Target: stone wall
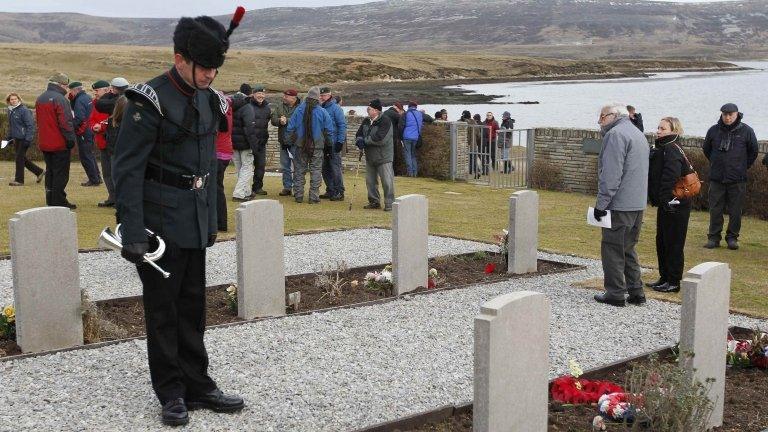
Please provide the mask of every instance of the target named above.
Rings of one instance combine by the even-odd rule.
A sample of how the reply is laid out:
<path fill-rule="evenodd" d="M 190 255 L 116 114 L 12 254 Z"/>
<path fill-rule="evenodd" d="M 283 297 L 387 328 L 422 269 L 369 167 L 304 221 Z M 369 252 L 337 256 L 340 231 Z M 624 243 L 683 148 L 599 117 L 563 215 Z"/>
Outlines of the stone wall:
<path fill-rule="evenodd" d="M 569 129 L 562 128 L 537 128 L 535 132 L 534 144 L 535 154 L 534 163 L 548 162 L 559 169 L 563 190 L 590 194 L 597 193 L 597 165 L 599 148 L 601 141 L 600 133 L 595 130 Z M 703 146 L 704 139 L 700 137 L 684 137 L 681 143 L 684 148 L 699 149 Z M 756 164 L 768 150 L 768 141 L 760 141 L 760 155 Z M 653 141 L 653 135 L 646 134 L 650 145 Z"/>

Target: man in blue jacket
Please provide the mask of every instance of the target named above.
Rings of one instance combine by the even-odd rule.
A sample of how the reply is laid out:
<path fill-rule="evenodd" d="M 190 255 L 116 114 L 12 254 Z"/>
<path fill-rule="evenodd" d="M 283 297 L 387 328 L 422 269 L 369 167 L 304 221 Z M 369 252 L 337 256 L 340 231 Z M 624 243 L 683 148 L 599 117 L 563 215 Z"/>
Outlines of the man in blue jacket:
<path fill-rule="evenodd" d="M 408 104 L 408 110 L 404 113 L 400 122 L 401 134 L 403 142 L 406 167 L 408 176 L 417 177 L 418 165 L 416 151 L 418 142 L 420 137 L 424 122 L 423 113 L 418 110 L 416 102 L 410 101 Z"/>
<path fill-rule="evenodd" d="M 335 131 L 333 135 L 333 148 L 324 155 L 322 170 L 323 179 L 326 185 L 326 193 L 319 197 L 333 201 L 344 201 L 344 195 L 343 174 L 341 153 L 346 139 L 346 129 L 347 131 L 346 119 L 342 109 L 333 96 L 330 87 L 322 87 L 320 90 L 320 101 L 321 105 L 328 113 L 334 123 Z"/>
<path fill-rule="evenodd" d="M 297 203 L 303 202 L 304 196 L 305 175 L 308 170 L 310 174 L 310 187 L 308 203 L 313 204 L 319 203 L 319 188 L 322 181 L 322 165 L 323 155 L 332 150 L 335 131 L 333 122 L 326 110 L 322 108 L 319 101 L 320 93 L 319 87 L 311 87 L 304 101 L 295 110 L 291 116 L 286 129 L 286 141 L 291 145 L 294 158 L 294 196 Z"/>
<path fill-rule="evenodd" d="M 739 248 L 738 241 L 741 224 L 741 217 L 746 191 L 747 171 L 757 158 L 758 152 L 758 144 L 754 130 L 742 121 L 743 115 L 734 103 L 727 103 L 721 107 L 721 115 L 717 124 L 708 129 L 702 151 L 710 162 L 709 185 L 709 202 L 710 222 L 707 242 L 704 247 L 710 249 L 719 247 L 724 219 L 723 214 L 727 205 L 729 215 L 729 220 L 725 237 L 728 249 L 735 250 Z"/>
<path fill-rule="evenodd" d="M 69 97 L 74 115 L 74 128 L 77 138 L 78 152 L 79 158 L 88 178 L 86 182 L 81 183 L 82 186 L 98 186 L 102 183 L 101 176 L 93 151 L 94 143 L 93 131 L 88 126 L 88 121 L 93 107 L 91 98 L 83 89 L 82 83 L 75 81 L 69 84 Z"/>

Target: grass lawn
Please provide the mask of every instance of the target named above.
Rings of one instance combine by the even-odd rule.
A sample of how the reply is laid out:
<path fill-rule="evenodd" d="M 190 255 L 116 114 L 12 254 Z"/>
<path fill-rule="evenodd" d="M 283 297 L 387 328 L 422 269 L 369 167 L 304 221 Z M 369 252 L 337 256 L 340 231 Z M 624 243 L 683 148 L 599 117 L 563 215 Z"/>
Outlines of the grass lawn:
<path fill-rule="evenodd" d="M 429 233 L 455 236 L 491 242 L 493 234 L 506 227 L 509 190 L 492 190 L 486 186 L 396 177 L 396 196 L 418 193 L 428 196 L 430 201 Z M 710 260 L 729 263 L 733 271 L 731 306 L 735 310 L 768 318 L 768 284 L 765 267 L 768 262 L 768 222 L 750 218 L 744 218 L 739 251 L 725 249 L 707 250 L 701 247 L 706 239 L 708 214 L 694 211 L 691 218 L 686 247 L 686 269 Z M 594 197 L 585 195 L 540 191 L 540 249 L 599 259 L 600 234 L 598 230 L 587 226 L 584 221 L 587 206 L 594 203 Z M 391 213 L 361 209 L 367 200 L 363 175 L 358 179 L 353 210 L 348 212 L 348 202 L 324 202 L 320 205 L 296 204 L 291 197 L 278 197 L 277 193 L 281 188 L 279 177 L 265 177 L 268 198 L 280 200 L 285 207 L 285 228 L 288 233 L 322 229 L 391 225 Z M 70 200 L 78 205 L 77 213 L 79 248 L 94 248 L 101 229 L 115 224 L 113 210 L 97 208 L 96 203 L 106 197 L 105 187 L 87 188 L 78 185 L 86 178 L 79 163 L 74 163 L 67 192 Z M 44 205 L 44 189 L 28 178 L 25 187 L 8 187 L 13 175 L 13 163 L 0 161 L 0 254 L 9 254 L 8 221 L 16 211 Z M 655 244 L 655 209 L 648 209 L 639 246 L 641 264 L 648 267 L 656 267 Z M 234 210 L 238 204 L 229 200 L 229 232 L 219 237 L 232 237 L 234 233 Z M 345 177 L 347 200 L 352 194 L 354 173 L 346 172 Z M 231 165 L 226 176 L 226 190 L 231 194 L 235 178 Z M 679 295 L 666 294 L 666 299 L 679 299 Z"/>

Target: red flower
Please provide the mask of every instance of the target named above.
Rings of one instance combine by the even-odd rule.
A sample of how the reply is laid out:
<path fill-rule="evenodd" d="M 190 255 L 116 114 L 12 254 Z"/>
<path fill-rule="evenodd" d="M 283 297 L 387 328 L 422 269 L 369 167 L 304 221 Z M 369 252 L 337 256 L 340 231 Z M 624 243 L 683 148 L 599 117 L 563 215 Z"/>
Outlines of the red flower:
<path fill-rule="evenodd" d="M 621 386 L 608 381 L 592 381 L 584 379 L 579 379 L 578 381 L 581 385 L 581 390 L 576 387 L 576 379 L 570 375 L 566 375 L 558 378 L 553 381 L 551 388 L 551 395 L 554 400 L 564 403 L 577 404 L 584 404 L 597 403 L 599 399 L 602 395 L 611 393 L 624 392 Z"/>
<path fill-rule="evenodd" d="M 490 274 L 495 272 L 496 268 L 496 264 L 492 263 L 488 263 L 485 267 L 485 271 L 484 269 L 485 274 Z"/>
<path fill-rule="evenodd" d="M 436 283 L 434 279 L 433 278 L 429 278 L 428 281 L 428 289 L 432 289 L 436 287 Z"/>

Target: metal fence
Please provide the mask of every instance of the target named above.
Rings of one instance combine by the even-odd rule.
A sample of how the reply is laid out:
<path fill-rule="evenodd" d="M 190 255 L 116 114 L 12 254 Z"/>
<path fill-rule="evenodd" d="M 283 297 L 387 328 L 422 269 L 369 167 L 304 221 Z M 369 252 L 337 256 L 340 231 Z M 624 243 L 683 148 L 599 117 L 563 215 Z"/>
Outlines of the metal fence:
<path fill-rule="evenodd" d="M 532 166 L 534 153 L 533 144 L 534 135 L 533 130 L 525 129 L 499 129 L 494 133 L 490 127 L 483 125 L 469 125 L 467 135 L 468 165 L 467 169 L 456 169 L 457 173 L 463 173 L 463 179 L 469 182 L 488 185 L 494 188 L 517 188 L 528 187 L 530 183 L 530 167 Z"/>

